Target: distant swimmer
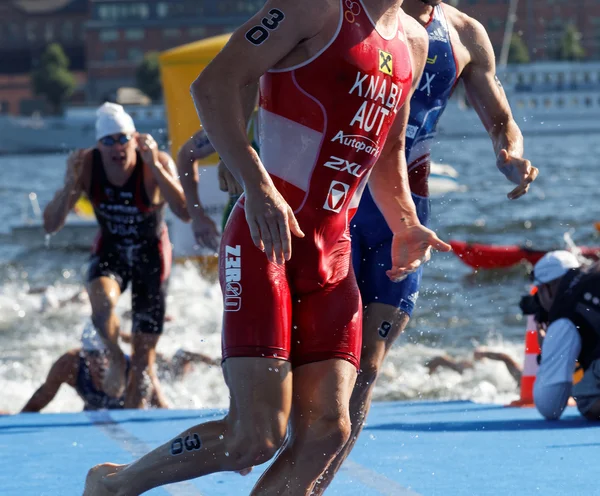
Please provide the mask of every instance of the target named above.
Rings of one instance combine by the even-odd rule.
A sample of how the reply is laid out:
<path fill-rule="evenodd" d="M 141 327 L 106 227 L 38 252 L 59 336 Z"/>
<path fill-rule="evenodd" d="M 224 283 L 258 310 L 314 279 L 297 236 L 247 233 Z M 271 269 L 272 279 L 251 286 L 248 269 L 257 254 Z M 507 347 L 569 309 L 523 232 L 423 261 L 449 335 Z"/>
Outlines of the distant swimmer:
<path fill-rule="evenodd" d="M 461 374 L 468 370 L 475 368 L 475 362 L 480 362 L 485 359 L 502 362 L 506 366 L 507 370 L 516 382 L 517 388 L 521 388 L 522 366 L 518 363 L 509 355 L 505 353 L 488 350 L 484 348 L 479 348 L 473 351 L 473 359 L 459 359 L 444 355 L 434 357 L 425 364 L 431 375 L 441 368 L 447 368 Z M 568 399 L 568 406 L 577 406 L 575 401 L 572 397 Z"/>
<path fill-rule="evenodd" d="M 103 387 L 103 379 L 108 365 L 109 351 L 90 323 L 83 331 L 81 341 L 81 347 L 73 349 L 62 355 L 52 366 L 44 382 L 36 391 L 23 408 L 21 412 L 38 412 L 42 410 L 54 399 L 63 383 L 73 387 L 84 403 L 84 410 L 117 409 L 124 409 L 125 399 L 124 395 L 116 397 L 106 393 Z M 192 363 L 204 363 L 212 366 L 219 365 L 219 361 L 202 354 L 179 350 L 170 360 L 157 352 L 157 371 L 159 375 L 173 379 L 180 379 L 191 371 Z M 150 406 L 164 408 L 168 406 L 155 392 L 151 395 Z M 123 341 L 129 342 L 132 336 L 122 335 Z M 130 358 L 126 356 L 127 365 L 126 373 L 130 366 Z"/>
<path fill-rule="evenodd" d="M 496 352 L 482 348 L 477 348 L 473 353 L 473 360 L 459 359 L 453 358 L 447 355 L 442 355 L 434 357 L 425 364 L 432 375 L 438 368 L 448 368 L 462 374 L 465 370 L 474 368 L 474 362 L 487 359 L 504 363 L 508 371 L 515 381 L 520 384 L 522 373 L 522 367 L 508 354 L 501 352 Z"/>
<path fill-rule="evenodd" d="M 426 28 L 429 39 L 428 55 L 423 76 L 410 102 L 410 114 L 406 132 L 406 157 L 410 187 L 418 218 L 413 221 L 429 226 L 430 212 L 428 181 L 430 169 L 430 150 L 436 138 L 437 124 L 459 79 L 463 82 L 469 98 L 491 138 L 498 168 L 509 180 L 517 185 L 507 196 L 511 199 L 519 198 L 527 192 L 538 171 L 523 156 L 523 141 L 521 133 L 512 115 L 508 101 L 496 75 L 494 51 L 486 31 L 480 23 L 440 0 L 404 0 L 402 9 Z M 321 491 L 325 489 L 357 439 L 369 410 L 374 387 L 383 362 L 393 344 L 408 324 L 418 298 L 422 275 L 422 267 L 398 283 L 386 276 L 386 268 L 391 265 L 390 250 L 395 238 L 369 186 L 363 196 L 351 228 L 354 269 L 364 305 L 363 346 L 359 377 L 351 400 L 352 434 L 349 444 L 332 464 L 321 486 Z"/>
<path fill-rule="evenodd" d="M 414 91 L 426 62 L 427 38 L 424 30 L 400 11 L 401 1 L 268 0 L 262 10 L 243 25 L 193 83 L 192 92 L 202 123 L 211 143 L 245 191 L 231 214 L 221 242 L 219 266 L 224 303 L 223 342 L 223 371 L 230 393 L 230 408 L 226 418 L 192 427 L 130 465 L 101 464 L 88 472 L 85 495 L 125 494 L 134 496 L 159 486 L 222 471 L 239 471 L 276 457 L 250 494 L 308 495 L 349 436 L 349 400 L 360 363 L 361 341 L 361 303 L 351 264 L 349 227 L 367 181 L 396 238 L 388 275 L 400 279 L 426 261 L 432 248 L 447 250 L 451 248 L 418 222 L 410 194 L 403 151 L 408 110 L 404 103 Z M 260 80 L 259 118 L 260 157 L 251 146 L 244 125 L 243 88 Z"/>
<path fill-rule="evenodd" d="M 64 186 L 59 190 L 44 211 L 44 227 L 48 233 L 56 232 L 63 226 L 66 216 L 84 192 L 90 200 L 101 229 L 90 260 L 87 288 L 92 308 L 92 319 L 110 352 L 110 365 L 103 382 L 104 390 L 114 397 L 121 397 L 125 389 L 125 408 L 141 408 L 146 404 L 152 389 L 160 396 L 159 383 L 153 371 L 156 346 L 163 329 L 167 286 L 171 265 L 171 246 L 164 218 L 165 205 L 168 203 L 174 213 L 185 221 L 189 220 L 182 188 L 177 178 L 174 163 L 166 153 L 160 151 L 151 135 L 137 133 L 132 119 L 120 105 L 106 103 L 98 109 L 96 125 L 97 144 L 94 148 L 73 152 L 68 159 Z M 130 283 L 132 288 L 133 336 L 131 366 L 128 380 L 125 380 L 126 359 L 118 343 L 120 323 L 114 309 L 119 297 Z M 143 388 L 148 379 L 153 388 Z"/>
<path fill-rule="evenodd" d="M 188 213 L 192 221 L 192 227 L 197 245 L 217 251 L 218 247 L 218 241 L 219 233 L 214 222 L 204 210 L 198 191 L 198 187 L 200 179 L 197 162 L 215 153 L 215 149 L 211 144 L 205 131 L 201 129 L 182 145 L 178 152 L 176 161 L 180 176 L 182 186 L 186 196 Z M 243 192 L 242 188 L 222 161 L 218 161 L 218 173 L 220 190 L 229 193 L 230 199 L 223 215 L 222 230 L 224 230 L 226 222 L 233 207 Z M 258 85 L 252 85 L 244 89 L 244 112 L 247 122 L 248 139 L 258 153 L 255 117 L 253 113 L 256 103 L 258 91 Z"/>

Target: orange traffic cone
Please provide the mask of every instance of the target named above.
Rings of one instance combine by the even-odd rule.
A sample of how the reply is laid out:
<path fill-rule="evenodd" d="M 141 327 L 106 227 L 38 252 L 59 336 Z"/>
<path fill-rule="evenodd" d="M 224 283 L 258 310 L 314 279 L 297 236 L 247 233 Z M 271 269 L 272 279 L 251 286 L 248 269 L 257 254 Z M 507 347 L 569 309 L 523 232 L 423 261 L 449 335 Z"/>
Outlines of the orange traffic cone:
<path fill-rule="evenodd" d="M 537 357 L 541 352 L 538 340 L 537 329 L 536 323 L 533 315 L 527 315 L 527 328 L 525 338 L 525 358 L 521 381 L 520 395 L 520 399 L 515 401 L 511 402 L 509 406 L 522 407 L 527 407 L 534 406 L 533 395 L 533 389 L 538 367 Z"/>

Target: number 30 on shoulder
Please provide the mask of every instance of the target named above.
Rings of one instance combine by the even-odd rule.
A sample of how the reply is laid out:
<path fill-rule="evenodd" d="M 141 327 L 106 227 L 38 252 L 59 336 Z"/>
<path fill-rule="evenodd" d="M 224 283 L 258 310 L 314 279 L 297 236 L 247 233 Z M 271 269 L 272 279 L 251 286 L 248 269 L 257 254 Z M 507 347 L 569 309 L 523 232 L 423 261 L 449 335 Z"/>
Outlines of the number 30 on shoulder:
<path fill-rule="evenodd" d="M 269 32 L 277 29 L 279 25 L 285 18 L 284 13 L 278 9 L 271 9 L 268 16 L 263 18 L 260 25 L 257 25 L 253 27 L 246 33 L 245 38 L 251 43 L 256 46 L 258 46 L 265 42 L 269 37 L 270 33 Z"/>

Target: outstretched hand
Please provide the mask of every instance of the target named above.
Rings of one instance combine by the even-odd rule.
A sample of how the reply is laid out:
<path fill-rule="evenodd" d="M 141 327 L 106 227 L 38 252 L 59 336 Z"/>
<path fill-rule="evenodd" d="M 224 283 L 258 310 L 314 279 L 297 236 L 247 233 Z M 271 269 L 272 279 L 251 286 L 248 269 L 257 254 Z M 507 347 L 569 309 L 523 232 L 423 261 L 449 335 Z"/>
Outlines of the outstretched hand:
<path fill-rule="evenodd" d="M 400 232 L 394 234 L 392 242 L 391 254 L 392 260 L 392 268 L 386 271 L 386 275 L 394 282 L 399 282 L 406 278 L 409 274 L 414 272 L 424 263 L 430 259 L 432 248 L 439 251 L 448 252 L 452 249 L 450 245 L 439 239 L 435 233 L 422 225 L 418 224 L 406 228 Z"/>
<path fill-rule="evenodd" d="M 246 190 L 245 213 L 254 245 L 264 252 L 270 262 L 281 264 L 290 259 L 292 253 L 291 240 L 291 233 L 300 238 L 305 237 L 292 210 L 273 184 L 262 184 Z"/>
<path fill-rule="evenodd" d="M 539 171 L 537 168 L 532 166 L 530 161 L 519 157 L 513 157 L 508 153 L 506 149 L 502 149 L 498 155 L 497 160 L 497 167 L 505 176 L 510 181 L 518 186 L 507 195 L 509 199 L 513 200 L 519 198 L 527 193 L 532 182 L 537 178 Z"/>

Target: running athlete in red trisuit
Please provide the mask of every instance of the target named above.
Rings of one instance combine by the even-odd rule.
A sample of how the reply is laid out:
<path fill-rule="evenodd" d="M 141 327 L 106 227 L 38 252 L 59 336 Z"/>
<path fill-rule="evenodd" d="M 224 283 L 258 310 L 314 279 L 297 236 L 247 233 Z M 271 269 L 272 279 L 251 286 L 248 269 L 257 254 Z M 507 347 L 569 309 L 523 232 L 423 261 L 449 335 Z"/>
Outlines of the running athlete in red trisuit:
<path fill-rule="evenodd" d="M 399 279 L 428 259 L 431 248 L 451 249 L 431 231 L 419 225 L 407 184 L 404 139 L 408 110 L 403 104 L 413 91 L 425 65 L 427 43 L 426 32 L 400 10 L 401 0 L 270 0 L 263 9 L 233 35 L 229 43 L 193 84 L 192 91 L 202 122 L 213 145 L 246 191 L 233 211 L 221 242 L 220 273 L 224 296 L 223 367 L 232 400 L 226 419 L 194 426 L 131 465 L 100 464 L 89 472 L 85 495 L 138 494 L 157 486 L 221 471 L 235 471 L 267 461 L 284 445 L 274 462 L 257 483 L 252 495 L 307 495 L 351 433 L 348 407 L 360 360 L 361 304 L 351 265 L 349 224 L 367 181 L 395 236 L 390 277 Z M 260 79 L 260 157 L 256 153 L 247 139 L 241 94 L 244 87 Z M 289 435 L 283 444 L 289 420 Z"/>

